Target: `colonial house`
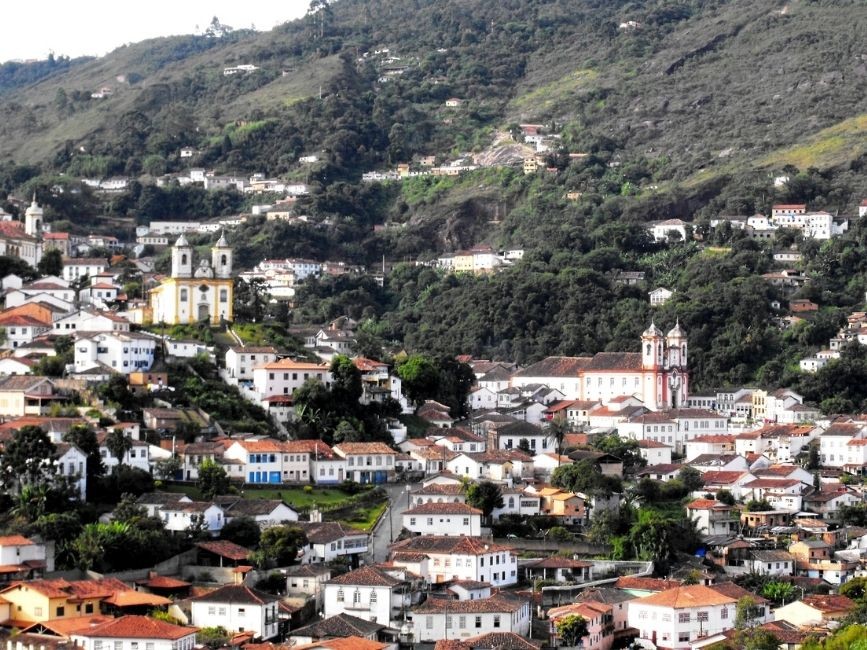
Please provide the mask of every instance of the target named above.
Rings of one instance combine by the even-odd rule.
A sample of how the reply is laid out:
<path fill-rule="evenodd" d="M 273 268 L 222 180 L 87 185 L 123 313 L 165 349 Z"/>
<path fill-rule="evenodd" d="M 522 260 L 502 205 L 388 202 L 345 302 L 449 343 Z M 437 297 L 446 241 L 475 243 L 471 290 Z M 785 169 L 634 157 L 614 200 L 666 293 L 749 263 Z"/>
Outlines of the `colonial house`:
<path fill-rule="evenodd" d="M 302 522 L 298 521 L 296 525 L 304 530 L 308 540 L 308 547 L 303 550 L 303 556 L 301 562 L 304 564 L 329 562 L 341 557 L 347 557 L 352 565 L 357 565 L 360 556 L 368 552 L 369 537 L 366 532 L 348 527 L 339 522 L 324 522 L 318 521 Z"/>
<path fill-rule="evenodd" d="M 203 526 L 206 531 L 212 535 L 216 536 L 225 524 L 225 517 L 222 508 L 211 502 L 203 502 L 191 501 L 162 505 L 159 515 L 165 525 L 166 530 L 176 532 L 185 532 L 196 526 Z"/>
<path fill-rule="evenodd" d="M 45 544 L 36 542 L 26 537 L 19 535 L 0 536 L 0 581 L 7 582 L 12 580 L 31 579 L 41 575 L 45 571 L 54 571 L 54 552 Z"/>
<path fill-rule="evenodd" d="M 255 639 L 268 640 L 278 635 L 278 605 L 279 601 L 277 597 L 244 585 L 226 585 L 204 595 L 192 598 L 190 602 L 193 624 L 198 627 L 222 627 L 231 632 L 251 632 Z"/>
<path fill-rule="evenodd" d="M 686 506 L 688 518 L 696 522 L 696 529 L 703 535 L 711 536 L 716 535 L 728 535 L 738 532 L 740 525 L 740 521 L 738 511 L 734 506 L 730 506 L 715 500 L 705 499 L 696 499 Z"/>
<path fill-rule="evenodd" d="M 231 383 L 248 382 L 253 382 L 253 369 L 258 366 L 266 365 L 277 361 L 277 352 L 275 348 L 268 346 L 233 346 L 228 348 L 225 357 L 225 366 L 228 379 Z"/>
<path fill-rule="evenodd" d="M 432 503 L 418 505 L 406 510 L 402 515 L 404 528 L 415 535 L 476 536 L 481 535 L 481 525 L 482 511 L 465 503 L 455 502 Z"/>
<path fill-rule="evenodd" d="M 506 587 L 517 583 L 517 557 L 511 548 L 482 540 L 474 537 L 454 536 L 417 536 L 391 545 L 390 562 L 404 567 L 425 579 L 429 584 L 433 584 L 455 580 L 468 580 L 488 583 L 494 587 Z"/>
<path fill-rule="evenodd" d="M 848 597 L 837 594 L 812 594 L 774 610 L 775 620 L 789 622 L 801 628 L 807 628 L 826 625 L 841 620 L 857 609 L 858 605 Z"/>
<path fill-rule="evenodd" d="M 384 483 L 394 479 L 395 459 L 397 452 L 384 443 L 378 442 L 352 442 L 348 443 L 341 443 L 333 447 L 334 454 L 346 460 L 346 478 L 362 484 L 375 483 Z"/>
<path fill-rule="evenodd" d="M 416 643 L 431 643 L 441 639 L 463 639 L 488 633 L 499 632 L 511 632 L 523 636 L 528 635 L 531 619 L 531 607 L 528 599 L 505 593 L 500 593 L 485 599 L 460 600 L 429 598 L 422 604 L 414 608 L 411 613 L 413 629 L 413 638 Z"/>
<path fill-rule="evenodd" d="M 86 629 L 79 630 L 71 635 L 71 642 L 84 650 L 100 650 L 106 648 L 113 648 L 113 650 L 136 650 L 143 647 L 149 650 L 192 650 L 196 645 L 197 628 L 177 625 L 146 616 L 129 615 L 116 618 Z"/>
<path fill-rule="evenodd" d="M 287 358 L 269 362 L 253 367 L 253 389 L 261 398 L 265 398 L 276 395 L 291 395 L 307 381 L 311 379 L 317 380 L 329 388 L 332 380 L 328 365 L 297 361 Z"/>
<path fill-rule="evenodd" d="M 324 615 L 328 617 L 344 614 L 361 617 L 389 627 L 398 617 L 400 613 L 409 609 L 418 599 L 420 592 L 420 580 L 401 567 L 387 567 L 365 566 L 332 579 L 324 584 Z"/>
<path fill-rule="evenodd" d="M 590 601 L 586 601 L 553 608 L 548 611 L 548 616 L 550 624 L 550 640 L 552 647 L 559 647 L 563 644 L 557 633 L 557 622 L 563 617 L 573 615 L 582 617 L 587 623 L 587 634 L 579 641 L 581 649 L 592 650 L 609 650 L 613 645 L 615 629 L 613 622 L 613 605 Z"/>
<path fill-rule="evenodd" d="M 672 452 L 673 446 L 650 439 L 644 439 L 638 441 L 639 453 L 643 459 L 646 461 L 647 465 L 670 464 L 672 459 Z"/>
<path fill-rule="evenodd" d="M 113 578 L 90 580 L 69 581 L 62 578 L 55 579 L 42 579 L 23 582 L 15 582 L 0 590 L 0 597 L 10 604 L 15 614 L 14 620 L 25 623 L 33 623 L 58 619 L 64 619 L 99 613 L 101 602 L 118 592 L 131 591 L 128 586 Z"/>

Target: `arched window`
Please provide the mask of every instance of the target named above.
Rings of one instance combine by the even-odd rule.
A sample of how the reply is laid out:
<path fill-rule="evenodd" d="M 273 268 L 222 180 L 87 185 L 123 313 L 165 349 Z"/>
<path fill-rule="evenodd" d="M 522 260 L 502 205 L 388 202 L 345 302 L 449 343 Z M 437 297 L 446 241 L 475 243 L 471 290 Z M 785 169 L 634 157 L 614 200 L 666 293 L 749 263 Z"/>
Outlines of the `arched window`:
<path fill-rule="evenodd" d="M 646 346 L 646 355 L 649 356 L 651 355 L 651 345 L 649 342 Z"/>
<path fill-rule="evenodd" d="M 224 254 L 221 256 L 221 260 L 220 262 L 221 266 L 226 266 L 228 263 L 228 256 Z"/>
<path fill-rule="evenodd" d="M 185 303 L 188 299 L 188 289 L 186 288 L 181 288 L 180 293 L 180 301 Z"/>
<path fill-rule="evenodd" d="M 226 290 L 225 288 L 220 290 L 220 302 L 222 303 L 226 303 L 227 301 L 228 295 L 227 288 Z"/>
<path fill-rule="evenodd" d="M 372 590 L 370 595 L 370 599 L 369 602 L 374 605 L 377 601 L 377 592 L 374 590 Z"/>
<path fill-rule="evenodd" d="M 188 259 L 186 254 L 182 254 L 181 257 L 181 263 L 182 265 L 186 265 L 188 263 Z"/>

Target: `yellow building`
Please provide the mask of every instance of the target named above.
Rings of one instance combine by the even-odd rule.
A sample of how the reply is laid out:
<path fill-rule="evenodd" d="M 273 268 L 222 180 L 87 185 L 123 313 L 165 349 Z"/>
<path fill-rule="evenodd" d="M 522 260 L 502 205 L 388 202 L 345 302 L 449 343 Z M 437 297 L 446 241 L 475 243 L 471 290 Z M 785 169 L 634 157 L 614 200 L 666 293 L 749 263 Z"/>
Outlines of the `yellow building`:
<path fill-rule="evenodd" d="M 0 597 L 9 603 L 11 620 L 17 623 L 35 623 L 58 619 L 77 617 L 100 613 L 100 602 L 119 592 L 130 591 L 125 584 L 112 578 L 96 580 L 68 581 L 64 579 L 47 579 L 16 583 L 0 591 Z"/>
<path fill-rule="evenodd" d="M 172 265 L 171 276 L 163 281 L 160 286 L 150 291 L 150 320 L 155 323 L 175 324 L 190 324 L 206 320 L 217 326 L 223 321 L 231 321 L 233 317 L 232 251 L 223 234 L 212 248 L 212 258 L 210 263 L 203 257 L 194 271 L 192 248 L 182 233 L 172 248 Z"/>

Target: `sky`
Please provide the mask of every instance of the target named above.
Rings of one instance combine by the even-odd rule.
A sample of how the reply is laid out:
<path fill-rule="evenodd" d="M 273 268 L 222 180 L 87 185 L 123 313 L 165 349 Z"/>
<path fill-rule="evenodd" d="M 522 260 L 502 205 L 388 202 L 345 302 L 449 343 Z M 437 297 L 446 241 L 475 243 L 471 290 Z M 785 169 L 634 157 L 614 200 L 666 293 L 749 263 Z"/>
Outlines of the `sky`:
<path fill-rule="evenodd" d="M 267 0 L 249 4 L 235 0 L 150 0 L 138 4 L 121 0 L 31 0 L 22 2 L 3 3 L 2 13 L 3 35 L 0 39 L 0 61 L 35 59 L 45 59 L 51 50 L 58 56 L 103 55 L 121 45 L 159 36 L 200 33 L 216 15 L 222 23 L 237 28 L 248 28 L 254 25 L 257 30 L 269 30 L 278 24 L 302 16 L 310 5 L 309 0 Z"/>

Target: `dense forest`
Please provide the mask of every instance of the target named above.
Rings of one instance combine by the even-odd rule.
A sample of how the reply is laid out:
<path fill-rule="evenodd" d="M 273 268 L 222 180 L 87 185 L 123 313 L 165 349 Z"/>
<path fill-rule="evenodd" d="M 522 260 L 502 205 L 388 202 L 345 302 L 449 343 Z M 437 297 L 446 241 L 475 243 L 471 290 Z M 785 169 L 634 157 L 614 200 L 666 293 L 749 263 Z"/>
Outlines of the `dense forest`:
<path fill-rule="evenodd" d="M 99 229 L 107 217 L 143 224 L 152 219 L 205 218 L 247 211 L 253 199 L 233 191 L 207 192 L 198 187 L 154 186 L 155 177 L 188 169 L 178 150 L 187 145 L 201 152 L 194 164 L 223 173 L 261 173 L 308 184 L 312 192 L 294 207 L 305 224 L 252 218 L 232 235 L 239 265 L 249 268 L 265 257 L 297 256 L 373 265 L 386 258 L 392 270 L 381 287 L 370 278 L 339 277 L 304 284 L 295 310 L 276 316 L 294 323 L 321 322 L 346 313 L 360 320 L 365 341 L 439 355 L 460 353 L 530 362 L 545 355 L 633 349 L 651 317 L 666 326 L 679 319 L 689 333 L 696 389 L 757 381 L 770 385 L 799 382 L 796 359 L 826 343 L 848 312 L 864 304 L 866 228 L 853 219 L 849 233 L 830 242 L 801 241 L 790 232 L 759 244 L 730 229 L 710 229 L 712 217 L 768 213 L 774 202 L 807 202 L 810 208 L 850 216 L 867 192 L 867 54 L 858 28 L 864 2 L 819 0 L 759 3 L 742 0 L 408 0 L 340 0 L 312 3 L 307 16 L 267 32 L 243 31 L 157 39 L 123 47 L 98 60 L 62 60 L 0 70 L 0 196 L 36 194 L 58 227 Z M 529 121 L 560 135 L 559 146 L 548 153 L 544 172 L 526 175 L 515 165 L 490 167 L 456 177 L 420 177 L 392 183 L 361 183 L 361 174 L 434 154 L 442 163 L 468 155 L 493 155 L 505 138 L 521 145 L 519 124 Z M 525 249 L 525 258 L 511 269 L 489 277 L 455 277 L 412 263 L 480 243 Z M 812 283 L 786 296 L 759 277 L 774 268 L 772 251 L 797 246 Z M 690 221 L 695 241 L 656 243 L 647 236 L 646 222 L 675 217 Z M 792 297 L 812 299 L 822 307 L 816 316 L 785 332 L 776 323 Z M 105 197 L 79 185 L 77 178 L 133 177 L 128 192 Z M 651 313 L 646 292 L 659 285 L 675 290 L 674 300 Z M 645 284 L 625 287 L 614 280 L 619 269 L 645 271 Z M 224 76 L 223 66 L 256 64 L 256 73 Z M 95 100 L 90 92 L 107 85 L 111 95 Z M 305 167 L 298 157 L 313 153 L 321 160 Z M 444 106 L 451 96 L 463 100 L 458 110 Z M 804 385 L 821 401 L 823 389 Z"/>

